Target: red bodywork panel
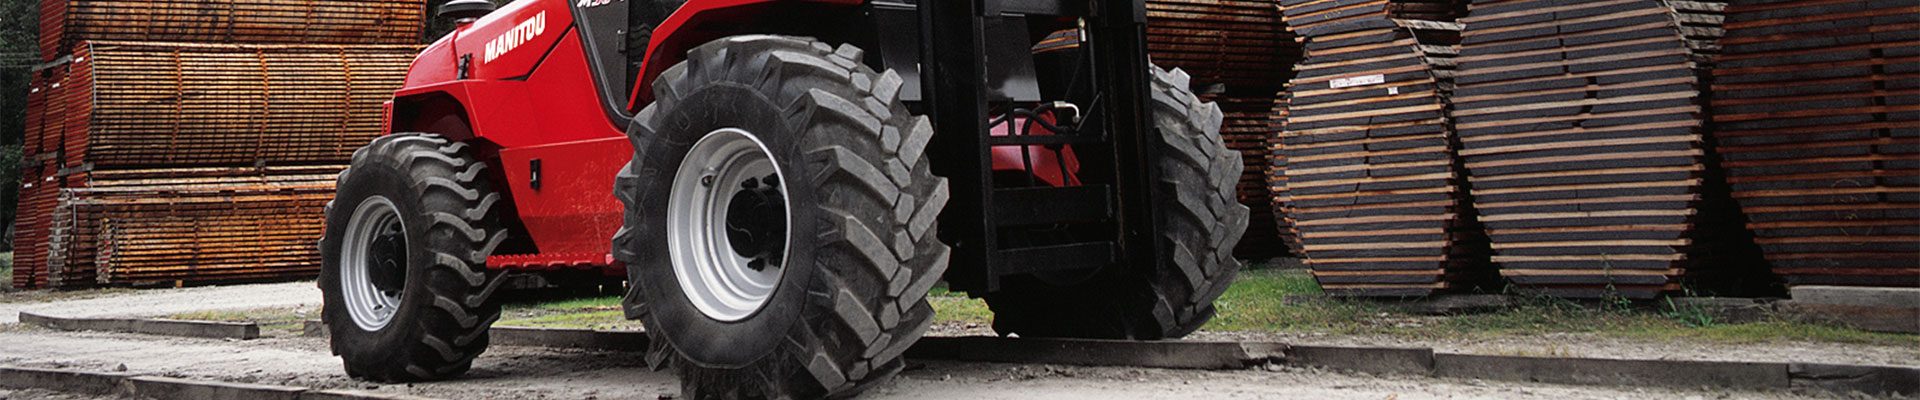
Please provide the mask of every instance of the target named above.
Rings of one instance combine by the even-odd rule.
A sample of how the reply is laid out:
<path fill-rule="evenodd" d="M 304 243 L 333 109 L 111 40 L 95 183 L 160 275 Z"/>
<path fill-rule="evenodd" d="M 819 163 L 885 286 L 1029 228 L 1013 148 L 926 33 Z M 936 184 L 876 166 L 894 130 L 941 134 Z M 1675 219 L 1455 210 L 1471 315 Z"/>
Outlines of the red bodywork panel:
<path fill-rule="evenodd" d="M 388 105 L 388 131 L 426 131 L 480 144 L 495 166 L 504 171 L 504 183 L 514 208 L 540 254 L 502 254 L 488 258 L 490 268 L 529 270 L 610 267 L 610 239 L 622 224 L 622 206 L 611 194 L 615 175 L 633 156 L 622 126 L 615 126 L 603 109 L 571 6 L 568 0 L 525 0 L 514 2 L 457 30 L 424 50 L 413 63 L 404 85 Z M 758 33 L 739 21 L 762 17 L 775 5 L 858 6 L 863 0 L 691 0 L 655 30 L 639 83 L 628 99 L 628 111 L 638 111 L 651 99 L 652 78 L 684 59 L 688 49 L 724 36 Z M 1033 145 L 1034 175 L 1051 185 L 1072 185 L 1074 178 L 1060 176 L 1059 160 L 1052 151 Z M 1019 171 L 1024 167 L 1019 148 L 1007 147 L 994 150 L 995 170 Z M 1071 174 L 1079 169 L 1069 150 L 1064 161 Z M 461 76 L 461 63 L 469 64 L 466 78 Z M 537 189 L 534 164 L 538 159 Z"/>

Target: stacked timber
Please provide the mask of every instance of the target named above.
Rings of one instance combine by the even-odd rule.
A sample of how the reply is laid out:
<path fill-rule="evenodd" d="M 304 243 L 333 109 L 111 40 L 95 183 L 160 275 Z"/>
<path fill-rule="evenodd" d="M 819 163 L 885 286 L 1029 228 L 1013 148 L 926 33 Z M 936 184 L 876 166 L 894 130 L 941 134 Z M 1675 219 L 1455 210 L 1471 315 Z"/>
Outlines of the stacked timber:
<path fill-rule="evenodd" d="M 1734 273 L 1733 248 L 1741 234 L 1712 234 L 1712 227 L 1736 220 L 1725 208 L 1708 205 L 1714 197 L 1703 121 L 1700 71 L 1712 48 L 1714 6 L 1652 0 L 1559 1 L 1555 0 L 1477 0 L 1466 20 L 1453 105 L 1474 202 L 1492 242 L 1493 261 L 1507 280 L 1525 290 L 1570 297 L 1649 297 L 1679 289 L 1682 278 L 1712 279 L 1714 273 Z"/>
<path fill-rule="evenodd" d="M 1229 148 L 1242 153 L 1246 162 L 1237 192 L 1240 201 L 1251 209 L 1248 229 L 1235 253 L 1247 257 L 1265 257 L 1288 253 L 1283 236 L 1288 232 L 1275 225 L 1277 217 L 1266 189 L 1267 141 L 1279 134 L 1268 121 L 1272 99 L 1292 73 L 1288 67 L 1300 57 L 1300 45 L 1283 27 L 1279 10 L 1271 0 L 1148 0 L 1146 4 L 1148 15 L 1148 48 L 1152 61 L 1165 68 L 1179 68 L 1190 74 L 1195 92 L 1211 94 L 1207 99 L 1219 103 L 1226 115 L 1223 131 Z"/>
<path fill-rule="evenodd" d="M 1889 286 L 1920 286 L 1920 124 L 1920 17 L 1920 5 L 1910 1 L 1856 0 L 1734 0 L 1727 8 L 1726 36 L 1712 88 L 1715 134 L 1734 197 L 1742 208 L 1773 272 L 1794 284 Z"/>
<path fill-rule="evenodd" d="M 188 280 L 230 282 L 314 275 L 320 267 L 314 239 L 322 235 L 324 208 L 334 193 L 333 183 L 344 164 L 291 167 L 235 168 L 186 168 L 92 172 L 89 187 L 64 190 L 56 215 L 69 212 L 75 216 L 68 253 L 54 252 L 68 258 L 54 262 L 74 270 L 75 279 L 91 273 L 97 283 L 124 286 L 176 285 Z"/>
<path fill-rule="evenodd" d="M 248 45 L 106 42 L 85 42 L 76 49 L 69 91 L 77 94 L 68 105 L 76 133 L 66 138 L 64 161 L 66 166 L 242 165 L 256 163 L 338 163 L 383 131 L 383 105 L 402 82 L 418 46 Z"/>
<path fill-rule="evenodd" d="M 320 44 L 418 44 L 424 35 L 426 0 L 49 0 L 40 0 L 40 39 L 43 59 L 49 61 L 63 54 L 81 41 L 92 40 L 156 42 Z"/>
<path fill-rule="evenodd" d="M 1292 255 L 1303 255 L 1304 251 L 1292 214 L 1292 204 L 1287 192 L 1287 162 L 1284 139 L 1280 133 L 1285 131 L 1290 94 L 1290 90 L 1283 90 L 1276 95 L 1269 116 L 1269 131 L 1274 133 L 1266 137 L 1266 157 L 1267 161 L 1265 177 L 1267 184 L 1269 202 L 1276 232 L 1279 239 Z"/>
<path fill-rule="evenodd" d="M 36 69 L 31 76 L 22 146 L 22 163 L 19 167 L 21 178 L 15 225 L 15 248 L 13 288 L 42 288 L 48 285 L 47 255 L 46 247 L 53 206 L 60 184 L 55 178 L 60 169 L 58 159 L 60 145 L 66 126 L 67 63 L 55 63 Z"/>
<path fill-rule="evenodd" d="M 332 192 L 332 178 L 355 150 L 383 131 L 383 104 L 400 85 L 425 31 L 426 0 L 40 0 L 41 56 L 47 63 L 35 70 L 23 164 L 22 200 L 17 231 L 16 284 L 21 287 L 83 287 L 101 285 L 199 284 L 271 278 L 292 279 L 312 277 L 318 260 L 310 243 L 319 238 L 320 206 Z"/>
<path fill-rule="evenodd" d="M 1267 256 L 1290 253 L 1284 239 L 1288 231 L 1278 224 L 1270 190 L 1267 184 L 1268 144 L 1278 133 L 1272 126 L 1271 115 L 1274 98 L 1272 94 L 1258 94 L 1247 96 L 1224 96 L 1211 99 L 1223 110 L 1224 122 L 1221 133 L 1229 149 L 1240 153 L 1245 164 L 1236 191 L 1237 200 L 1249 207 L 1251 220 L 1236 253 L 1251 256 Z"/>
<path fill-rule="evenodd" d="M 1284 13 L 1284 20 L 1289 30 L 1296 32 L 1335 24 L 1378 20 L 1382 18 L 1421 21 L 1456 21 L 1465 14 L 1465 2 L 1458 0 L 1279 0 Z"/>
<path fill-rule="evenodd" d="M 1425 2 L 1358 2 L 1291 0 L 1282 2 L 1292 27 L 1306 42 L 1306 59 L 1295 68 L 1281 149 L 1285 158 L 1285 196 L 1305 253 L 1305 261 L 1324 290 L 1334 295 L 1382 297 L 1424 296 L 1442 291 L 1476 289 L 1492 277 L 1485 267 L 1485 240 L 1478 225 L 1454 153 L 1457 145 L 1448 111 L 1460 25 L 1450 21 L 1415 18 L 1451 18 L 1453 4 Z"/>
<path fill-rule="evenodd" d="M 324 205 L 333 192 L 333 178 L 350 159 L 353 151 L 382 132 L 383 104 L 399 86 L 418 46 L 257 45 L 103 42 L 82 42 L 64 70 L 60 84 L 39 101 L 37 128 L 31 135 L 41 146 L 31 159 L 44 164 L 24 206 L 22 235 L 29 255 L 22 259 L 39 275 L 34 287 L 151 286 L 312 277 L 319 263 L 312 244 L 319 237 Z"/>
<path fill-rule="evenodd" d="M 1279 10 L 1269 0 L 1148 0 L 1146 4 L 1148 19 L 1148 49 L 1154 61 L 1165 69 L 1182 68 L 1199 83 L 1254 87 L 1273 87 L 1276 82 L 1284 82 L 1288 73 L 1284 67 L 1297 60 L 1298 46 L 1283 29 Z"/>
<path fill-rule="evenodd" d="M 150 286 L 309 278 L 317 272 L 318 258 L 312 244 L 319 237 L 324 205 L 333 192 L 333 177 L 350 158 L 353 151 L 383 131 L 383 104 L 400 85 L 419 45 L 329 45 L 225 44 L 83 41 L 73 47 L 74 53 L 36 71 L 26 143 L 15 282 L 20 287 Z"/>

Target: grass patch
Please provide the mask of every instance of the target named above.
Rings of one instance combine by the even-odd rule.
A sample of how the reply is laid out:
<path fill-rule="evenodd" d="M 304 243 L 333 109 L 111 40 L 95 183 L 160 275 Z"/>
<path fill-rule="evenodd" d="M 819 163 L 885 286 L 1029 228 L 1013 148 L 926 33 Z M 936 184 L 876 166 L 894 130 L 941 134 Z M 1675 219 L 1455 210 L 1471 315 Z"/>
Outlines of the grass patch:
<path fill-rule="evenodd" d="M 1204 329 L 1216 331 L 1231 331 L 1352 335 L 1380 335 L 1418 339 L 1481 339 L 1561 333 L 1582 333 L 1608 337 L 1655 340 L 1693 340 L 1721 343 L 1752 343 L 1797 341 L 1904 346 L 1920 346 L 1920 335 L 1877 333 L 1836 326 L 1794 321 L 1779 317 L 1759 322 L 1737 323 L 1717 322 L 1700 310 L 1679 309 L 1668 302 L 1626 303 L 1577 301 L 1543 297 L 1522 297 L 1514 307 L 1494 312 L 1454 316 L 1425 316 L 1400 312 L 1386 303 L 1326 297 L 1317 287 L 1310 275 L 1302 270 L 1249 270 L 1215 303 L 1219 314 Z"/>
<path fill-rule="evenodd" d="M 621 296 L 594 296 L 550 301 L 531 300 L 512 301 L 503 306 L 503 314 L 497 326 L 615 330 L 641 330 L 642 324 L 638 321 L 626 320 L 620 305 Z"/>
<path fill-rule="evenodd" d="M 0 289 L 12 289 L 13 264 L 14 254 L 13 252 L 0 253 Z"/>
<path fill-rule="evenodd" d="M 984 300 L 972 298 L 963 293 L 951 291 L 943 285 L 931 289 L 928 296 L 928 301 L 935 311 L 934 324 L 986 326 L 990 324 L 992 319 L 992 314 Z"/>

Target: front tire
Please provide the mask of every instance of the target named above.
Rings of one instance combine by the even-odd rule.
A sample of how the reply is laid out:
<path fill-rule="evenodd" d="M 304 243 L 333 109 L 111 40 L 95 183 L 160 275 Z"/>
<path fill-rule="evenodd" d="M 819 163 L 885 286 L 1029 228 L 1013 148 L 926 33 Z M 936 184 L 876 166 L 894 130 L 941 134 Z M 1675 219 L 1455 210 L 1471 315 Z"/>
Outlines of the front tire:
<path fill-rule="evenodd" d="M 355 153 L 350 168 L 339 175 L 337 198 L 328 205 L 326 234 L 320 243 L 324 263 L 319 282 L 324 295 L 323 319 L 329 329 L 332 351 L 342 358 L 349 376 L 384 382 L 408 382 L 447 379 L 464 373 L 488 345 L 488 327 L 500 316 L 500 306 L 489 298 L 501 280 L 485 269 L 485 259 L 505 237 L 494 208 L 502 199 L 485 175 L 487 166 L 467 154 L 467 145 L 429 134 L 400 133 L 376 139 Z"/>
<path fill-rule="evenodd" d="M 994 314 L 993 328 L 1003 336 L 1154 340 L 1183 337 L 1197 330 L 1215 315 L 1213 302 L 1230 286 L 1242 265 L 1231 254 L 1249 222 L 1249 208 L 1237 202 L 1235 190 L 1242 167 L 1240 153 L 1228 149 L 1220 134 L 1224 115 L 1217 105 L 1200 101 L 1188 88 L 1190 77 L 1180 70 L 1167 71 L 1155 66 L 1151 68 L 1152 86 L 1151 121 L 1158 131 L 1159 158 L 1155 161 L 1154 190 L 1168 195 L 1158 196 L 1155 214 L 1161 229 L 1157 236 L 1165 251 L 1148 266 L 1124 265 L 1105 269 L 1085 279 L 1065 280 L 1028 276 L 1005 279 L 1000 290 L 983 296 Z"/>
<path fill-rule="evenodd" d="M 912 115 L 896 97 L 904 81 L 893 72 L 879 73 L 862 64 L 862 50 L 803 38 L 758 35 L 723 38 L 692 50 L 687 61 L 664 72 L 654 85 L 655 101 L 640 113 L 628 133 L 636 154 L 617 179 L 615 193 L 626 206 L 625 224 L 614 240 L 615 257 L 628 264 L 627 316 L 645 320 L 653 345 L 647 359 L 655 368 L 674 368 L 681 379 L 685 398 L 811 398 L 850 395 L 901 370 L 901 354 L 928 329 L 934 312 L 924 297 L 945 271 L 950 249 L 936 238 L 935 220 L 946 202 L 946 180 L 933 176 L 924 152 L 933 132 L 927 118 Z M 734 219 L 736 212 L 760 217 Z"/>

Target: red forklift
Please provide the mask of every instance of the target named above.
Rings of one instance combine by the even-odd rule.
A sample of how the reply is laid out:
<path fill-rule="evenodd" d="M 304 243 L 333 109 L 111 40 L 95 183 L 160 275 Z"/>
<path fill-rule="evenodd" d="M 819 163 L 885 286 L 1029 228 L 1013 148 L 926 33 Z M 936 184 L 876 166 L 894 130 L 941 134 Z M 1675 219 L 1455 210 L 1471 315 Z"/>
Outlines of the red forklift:
<path fill-rule="evenodd" d="M 501 316 L 498 293 L 510 275 L 585 271 L 625 278 L 624 315 L 642 321 L 650 338 L 649 365 L 676 370 L 687 398 L 811 398 L 852 396 L 902 370 L 902 353 L 930 328 L 934 312 L 925 297 L 938 283 L 988 302 L 997 333 L 1008 336 L 1153 340 L 1183 337 L 1204 325 L 1241 265 L 1230 255 L 1249 218 L 1233 191 L 1242 163 L 1222 142 L 1220 108 L 1195 98 L 1186 74 L 1151 66 L 1146 53 L 1144 0 L 519 0 L 501 8 L 483 0 L 453 0 L 435 10 L 458 28 L 423 51 L 387 109 L 389 133 L 356 152 L 328 209 L 321 281 L 333 349 L 351 376 L 390 383 L 447 379 L 465 373 L 488 345 L 488 328 Z"/>

